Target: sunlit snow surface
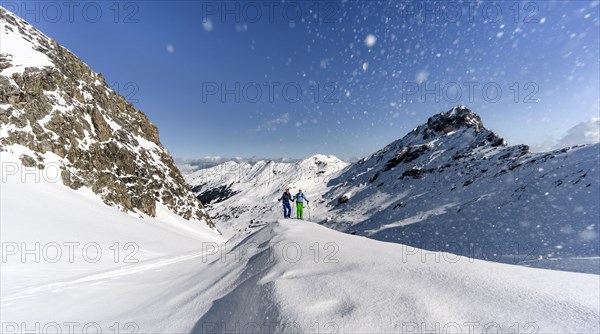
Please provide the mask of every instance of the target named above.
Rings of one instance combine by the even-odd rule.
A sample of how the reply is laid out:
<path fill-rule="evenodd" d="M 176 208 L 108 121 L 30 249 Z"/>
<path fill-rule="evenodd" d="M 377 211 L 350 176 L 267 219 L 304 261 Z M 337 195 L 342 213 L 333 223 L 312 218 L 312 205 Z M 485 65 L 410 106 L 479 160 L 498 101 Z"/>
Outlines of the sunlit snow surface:
<path fill-rule="evenodd" d="M 319 328 L 321 332 L 421 332 L 424 328 L 456 326 L 464 331 L 482 332 L 495 326 L 504 331 L 514 328 L 549 333 L 572 332 L 589 333 L 598 331 L 600 306 L 598 276 L 594 275 L 535 269 L 470 259 L 449 254 L 424 251 L 415 248 L 342 233 L 306 221 L 284 220 L 258 224 L 248 231 L 239 233 L 227 242 L 200 224 L 185 221 L 165 210 L 160 211 L 157 218 L 127 214 L 101 203 L 96 196 L 85 190 L 74 191 L 60 184 L 45 180 L 21 182 L 21 175 L 10 172 L 1 185 L 1 233 L 3 245 L 17 243 L 18 252 L 3 250 L 1 308 L 3 325 L 32 328 L 56 323 L 65 331 L 68 322 L 80 330 L 86 325 L 106 331 L 115 324 L 123 331 L 136 330 L 141 333 L 177 332 L 224 333 L 226 328 L 235 332 L 270 332 L 285 329 L 306 332 Z M 59 246 L 64 252 L 57 263 L 50 244 L 78 243 L 71 262 L 65 247 Z M 98 261 L 93 249 L 83 252 L 83 246 L 93 243 L 103 251 Z M 18 163 L 16 157 L 4 152 L 0 156 L 5 164 Z M 37 242 L 41 261 L 23 249 L 34 249 Z M 120 248 L 115 261 L 114 243 Z"/>
<path fill-rule="evenodd" d="M 18 240 L 30 243 L 96 242 L 106 248 L 115 242 L 135 242 L 140 247 L 139 263 L 113 263 L 111 254 L 98 264 L 91 264 L 76 256 L 74 262 L 34 264 L 31 255 L 25 263 L 10 255 L 2 270 L 2 313 L 4 322 L 95 322 L 106 328 L 115 322 L 137 324 L 142 332 L 176 331 L 186 332 L 193 328 L 203 333 L 214 326 L 263 326 L 267 323 L 299 326 L 305 329 L 311 326 L 333 326 L 341 331 L 387 332 L 414 324 L 478 323 L 482 326 L 492 322 L 506 328 L 515 324 L 539 327 L 542 332 L 576 331 L 592 332 L 598 329 L 598 300 L 588 296 L 598 295 L 597 276 L 539 270 L 455 258 L 438 262 L 430 255 L 423 262 L 421 255 L 402 245 L 384 243 L 333 231 L 311 223 L 291 220 L 268 224 L 247 239 L 238 238 L 227 245 L 228 255 L 221 255 L 215 247 L 223 245 L 210 231 L 196 226 L 173 224 L 164 219 L 141 219 L 129 216 L 104 205 L 88 194 L 71 190 L 59 184 L 7 182 L 2 187 L 2 241 Z"/>

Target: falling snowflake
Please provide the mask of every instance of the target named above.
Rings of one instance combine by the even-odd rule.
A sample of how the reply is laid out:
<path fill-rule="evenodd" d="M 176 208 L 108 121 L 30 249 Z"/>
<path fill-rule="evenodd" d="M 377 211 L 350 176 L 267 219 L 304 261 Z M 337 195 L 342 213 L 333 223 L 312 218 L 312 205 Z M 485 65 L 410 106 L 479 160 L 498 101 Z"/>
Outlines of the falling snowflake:
<path fill-rule="evenodd" d="M 371 34 L 367 35 L 364 41 L 365 45 L 370 48 L 374 46 L 376 44 L 377 38 L 377 37 Z"/>

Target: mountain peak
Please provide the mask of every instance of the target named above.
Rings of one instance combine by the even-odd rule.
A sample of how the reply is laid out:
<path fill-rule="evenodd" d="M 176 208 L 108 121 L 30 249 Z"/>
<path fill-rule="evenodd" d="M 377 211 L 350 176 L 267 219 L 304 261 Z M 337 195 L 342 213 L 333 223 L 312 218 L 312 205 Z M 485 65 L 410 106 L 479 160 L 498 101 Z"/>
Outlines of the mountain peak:
<path fill-rule="evenodd" d="M 303 164 L 308 164 L 327 165 L 331 165 L 336 164 L 345 166 L 348 164 L 343 161 L 337 157 L 333 155 L 316 154 L 314 155 L 309 157 L 305 159 L 300 163 Z"/>
<path fill-rule="evenodd" d="M 427 122 L 417 127 L 401 139 L 397 140 L 384 149 L 383 151 L 401 149 L 404 147 L 415 146 L 430 145 L 438 139 L 445 138 L 449 140 L 457 140 L 448 138 L 461 137 L 462 145 L 467 143 L 472 147 L 480 147 L 488 144 L 494 147 L 507 145 L 506 141 L 491 130 L 485 128 L 479 116 L 474 112 L 461 104 L 447 111 L 436 114 L 428 118 Z"/>
<path fill-rule="evenodd" d="M 477 132 L 482 132 L 485 128 L 479 116 L 465 106 L 459 105 L 446 112 L 442 112 L 432 116 L 428 119 L 427 123 L 420 127 L 424 139 L 438 135 L 443 135 L 464 128 L 472 128 Z"/>

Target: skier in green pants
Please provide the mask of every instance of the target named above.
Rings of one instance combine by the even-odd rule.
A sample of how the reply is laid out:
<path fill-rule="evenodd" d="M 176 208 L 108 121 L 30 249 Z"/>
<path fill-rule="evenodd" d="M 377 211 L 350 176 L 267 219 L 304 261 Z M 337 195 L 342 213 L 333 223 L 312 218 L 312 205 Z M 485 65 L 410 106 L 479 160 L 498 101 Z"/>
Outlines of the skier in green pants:
<path fill-rule="evenodd" d="M 297 219 L 303 219 L 303 205 L 305 200 L 308 206 L 309 201 L 302 192 L 300 188 L 298 192 L 295 196 L 296 203 L 297 209 Z"/>

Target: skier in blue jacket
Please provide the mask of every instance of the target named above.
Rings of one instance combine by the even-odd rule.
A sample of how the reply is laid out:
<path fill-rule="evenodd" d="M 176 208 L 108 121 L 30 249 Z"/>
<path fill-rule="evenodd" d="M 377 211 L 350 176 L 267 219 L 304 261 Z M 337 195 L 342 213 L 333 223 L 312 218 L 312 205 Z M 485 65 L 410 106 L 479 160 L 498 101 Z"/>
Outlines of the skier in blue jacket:
<path fill-rule="evenodd" d="M 291 214 L 291 208 L 290 201 L 295 201 L 290 193 L 290 189 L 288 188 L 278 200 L 278 201 L 282 201 L 283 204 L 284 216 L 285 219 L 290 218 Z"/>
<path fill-rule="evenodd" d="M 302 191 L 300 188 L 298 192 L 295 196 L 296 203 L 297 209 L 297 219 L 303 219 L 303 203 L 306 202 L 308 206 L 309 201 L 302 192 Z"/>

